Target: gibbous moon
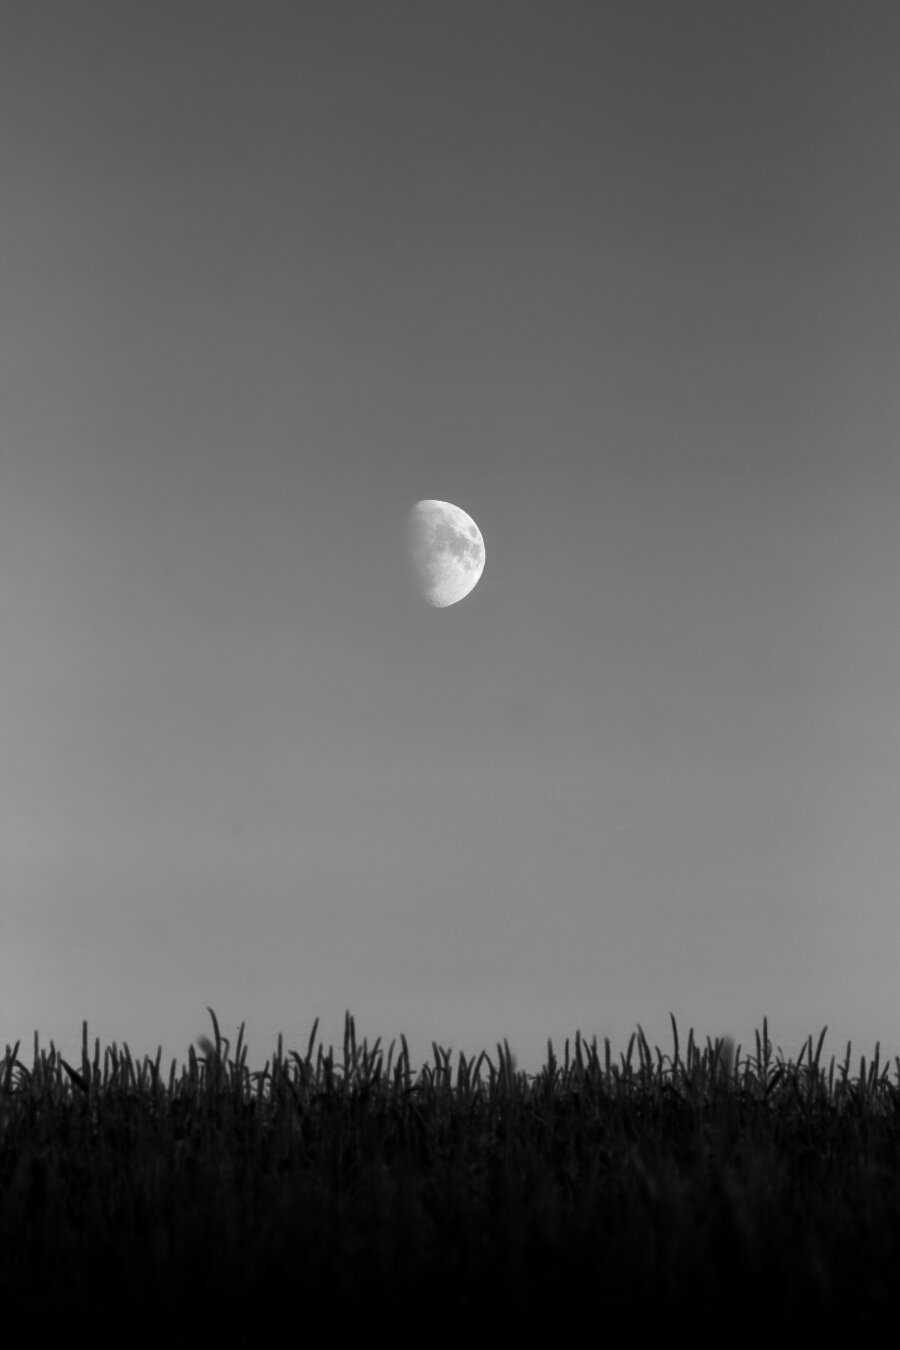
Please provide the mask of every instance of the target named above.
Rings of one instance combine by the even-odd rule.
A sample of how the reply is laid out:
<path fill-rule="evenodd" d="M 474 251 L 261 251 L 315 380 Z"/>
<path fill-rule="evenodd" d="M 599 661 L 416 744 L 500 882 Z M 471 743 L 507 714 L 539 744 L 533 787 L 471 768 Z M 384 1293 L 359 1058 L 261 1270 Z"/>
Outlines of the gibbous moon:
<path fill-rule="evenodd" d="M 419 590 L 429 604 L 435 607 L 446 607 L 457 602 L 471 592 L 481 576 L 485 561 L 484 541 L 477 525 L 467 513 L 451 503 L 431 499 L 419 501 L 410 511 L 407 538 L 409 555 Z"/>

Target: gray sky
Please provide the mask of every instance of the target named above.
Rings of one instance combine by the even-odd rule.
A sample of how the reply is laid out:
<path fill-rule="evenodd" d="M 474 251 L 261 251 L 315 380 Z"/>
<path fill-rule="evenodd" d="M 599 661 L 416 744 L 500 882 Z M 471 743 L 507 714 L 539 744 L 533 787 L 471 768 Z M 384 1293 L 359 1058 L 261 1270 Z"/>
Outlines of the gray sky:
<path fill-rule="evenodd" d="M 370 1042 L 406 1034 L 417 1062 L 437 1043 L 470 1054 L 505 1038 L 530 1073 L 577 1028 L 623 1046 L 636 1022 L 667 1051 L 671 1009 L 682 1029 L 749 1039 L 764 1017 L 787 1054 L 827 1023 L 831 1049 L 900 1051 L 900 587 L 900 9 L 891 3 L 659 4 L 103 4 L 7 6 L 0 43 L 0 820 L 0 1044 L 40 1035 L 74 1052 L 82 1031 L 182 1060 L 214 1007 L 226 1036 L 246 1019 L 251 1065 L 261 1066 L 281 1029 L 290 1047 L 305 1046 L 314 1018 L 337 1045 L 347 1007 Z M 487 568 L 460 604 L 434 611 L 413 591 L 401 546 L 409 506 L 431 496 L 461 505 L 484 533 Z"/>

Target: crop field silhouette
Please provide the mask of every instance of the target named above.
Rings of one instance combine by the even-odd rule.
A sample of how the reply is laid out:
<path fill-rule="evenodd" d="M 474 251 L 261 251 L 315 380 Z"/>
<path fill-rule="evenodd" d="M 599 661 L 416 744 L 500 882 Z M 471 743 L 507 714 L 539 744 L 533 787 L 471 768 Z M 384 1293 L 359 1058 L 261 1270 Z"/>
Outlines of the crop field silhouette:
<path fill-rule="evenodd" d="M 161 1073 L 160 1057 L 136 1063 L 126 1046 L 90 1049 L 85 1022 L 80 1065 L 35 1045 L 31 1066 L 8 1044 L 0 1068 L 0 1284 L 6 1324 L 59 1335 L 84 1326 L 94 1343 L 254 1345 L 281 1327 L 301 1336 L 383 1330 L 395 1344 L 456 1344 L 460 1339 L 579 1334 L 595 1341 L 624 1331 L 682 1333 L 711 1344 L 753 1333 L 782 1336 L 844 1330 L 857 1337 L 891 1316 L 900 1262 L 900 1062 L 852 1061 L 820 1063 L 825 1031 L 792 1062 L 773 1054 L 766 1021 L 747 1055 L 728 1038 L 681 1044 L 673 1016 L 673 1053 L 652 1050 L 639 1026 L 619 1055 L 578 1034 L 534 1076 L 517 1072 L 506 1042 L 470 1061 L 433 1045 L 433 1061 L 414 1073 L 406 1044 L 359 1043 L 348 1011 L 341 1057 L 316 1045 L 317 1018 L 304 1054 L 278 1046 L 261 1071 L 249 1071 L 241 1028 L 233 1054 L 211 1009 L 214 1038 L 200 1037 L 186 1064 Z"/>

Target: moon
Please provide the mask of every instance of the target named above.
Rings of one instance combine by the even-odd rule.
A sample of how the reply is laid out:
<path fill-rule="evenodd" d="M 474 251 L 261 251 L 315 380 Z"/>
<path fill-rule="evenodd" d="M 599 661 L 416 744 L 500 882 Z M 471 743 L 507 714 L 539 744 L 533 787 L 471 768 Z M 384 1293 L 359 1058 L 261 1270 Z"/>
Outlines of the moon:
<path fill-rule="evenodd" d="M 410 512 L 407 531 L 408 552 L 419 591 L 431 606 L 441 608 L 457 603 L 472 591 L 483 572 L 485 561 L 484 542 L 479 528 L 471 517 L 459 507 L 448 502 L 426 499 L 418 502 Z"/>

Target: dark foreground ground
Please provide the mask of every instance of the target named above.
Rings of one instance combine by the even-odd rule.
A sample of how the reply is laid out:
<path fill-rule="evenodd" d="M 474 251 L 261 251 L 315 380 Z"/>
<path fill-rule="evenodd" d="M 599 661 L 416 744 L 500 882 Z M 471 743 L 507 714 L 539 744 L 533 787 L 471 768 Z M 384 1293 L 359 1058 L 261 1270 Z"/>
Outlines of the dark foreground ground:
<path fill-rule="evenodd" d="M 30 1069 L 11 1050 L 0 1066 L 0 1296 L 5 1328 L 43 1337 L 88 1334 L 93 1345 L 257 1345 L 276 1335 L 298 1343 L 357 1333 L 385 1334 L 395 1346 L 565 1338 L 598 1345 L 627 1336 L 686 1333 L 702 1345 L 822 1334 L 898 1333 L 900 1322 L 900 1075 L 877 1065 L 820 1067 L 812 1050 L 796 1064 L 773 1061 L 766 1031 L 751 1061 L 720 1045 L 663 1056 L 638 1038 L 616 1064 L 576 1038 L 576 1054 L 530 1081 L 514 1073 L 508 1051 L 454 1069 L 436 1046 L 434 1065 L 415 1076 L 403 1054 L 395 1066 L 376 1048 L 358 1047 L 348 1014 L 343 1065 L 319 1052 L 276 1057 L 255 1076 L 218 1038 L 177 1077 L 112 1047 L 77 1066 L 36 1050 Z"/>

